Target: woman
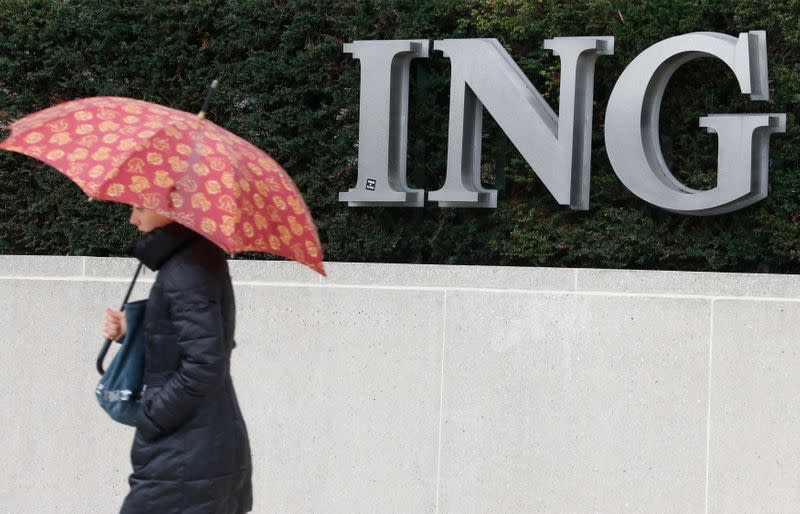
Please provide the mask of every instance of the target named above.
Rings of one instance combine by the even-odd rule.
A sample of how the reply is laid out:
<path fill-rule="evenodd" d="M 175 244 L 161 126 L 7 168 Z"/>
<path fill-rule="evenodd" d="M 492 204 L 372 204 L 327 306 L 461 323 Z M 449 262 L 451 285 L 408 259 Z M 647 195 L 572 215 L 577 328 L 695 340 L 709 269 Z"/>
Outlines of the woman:
<path fill-rule="evenodd" d="M 237 514 L 249 512 L 252 506 L 251 457 L 247 433 L 230 376 L 230 356 L 234 345 L 235 308 L 232 286 L 224 251 L 193 231 L 151 210 L 134 207 L 130 220 L 143 234 L 133 247 L 133 254 L 150 269 L 159 271 L 146 304 L 145 327 L 146 338 L 144 392 L 131 454 L 133 472 L 129 479 L 131 489 L 122 506 L 121 514 L 212 514 Z M 125 320 L 122 312 L 107 309 L 103 336 L 116 340 L 125 335 Z"/>

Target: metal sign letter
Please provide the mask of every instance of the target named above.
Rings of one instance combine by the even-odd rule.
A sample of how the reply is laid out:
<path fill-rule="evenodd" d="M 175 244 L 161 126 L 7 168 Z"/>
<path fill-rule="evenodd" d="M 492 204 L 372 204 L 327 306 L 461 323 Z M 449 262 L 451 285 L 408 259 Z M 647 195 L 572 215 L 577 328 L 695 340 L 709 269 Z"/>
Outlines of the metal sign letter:
<path fill-rule="evenodd" d="M 695 190 L 678 181 L 669 170 L 661 151 L 659 132 L 659 113 L 664 92 L 671 76 L 683 63 L 702 57 L 715 57 L 721 60 L 734 72 L 742 93 L 750 95 L 753 100 L 768 100 L 766 41 L 765 31 L 753 31 L 734 37 L 719 33 L 699 32 L 673 37 L 651 46 L 634 59 L 621 75 L 609 99 L 606 114 L 605 135 L 606 147 L 611 164 L 621 181 L 635 194 L 647 202 L 671 211 L 687 214 L 708 215 L 734 211 L 767 197 L 769 134 L 786 131 L 786 114 L 712 114 L 700 119 L 700 126 L 718 134 L 718 174 L 716 187 L 709 190 Z"/>
<path fill-rule="evenodd" d="M 558 202 L 576 209 L 588 209 L 594 65 L 598 56 L 612 54 L 614 37 L 558 37 L 545 41 L 545 46 L 561 57 L 559 116 L 555 113 L 496 39 L 456 39 L 435 41 L 434 48 L 443 52 L 451 61 L 451 92 L 446 181 L 442 188 L 428 193 L 429 200 L 438 202 L 441 207 L 496 207 L 497 191 L 482 188 L 480 174 L 482 111 L 484 106 Z"/>
<path fill-rule="evenodd" d="M 429 40 L 418 40 L 358 41 L 344 45 L 344 52 L 350 53 L 361 62 L 358 174 L 356 187 L 339 194 L 339 201 L 348 202 L 349 206 L 390 206 L 422 207 L 424 202 L 424 190 L 409 188 L 406 182 L 407 133 L 409 73 L 410 61 L 414 58 L 428 57 Z"/>

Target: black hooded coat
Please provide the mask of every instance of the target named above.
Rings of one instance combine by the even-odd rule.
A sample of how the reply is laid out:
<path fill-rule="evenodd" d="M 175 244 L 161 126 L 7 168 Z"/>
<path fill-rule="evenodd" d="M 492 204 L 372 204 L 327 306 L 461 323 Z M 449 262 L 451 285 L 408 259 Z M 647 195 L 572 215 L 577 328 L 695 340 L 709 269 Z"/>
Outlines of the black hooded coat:
<path fill-rule="evenodd" d="M 130 491 L 122 506 L 121 514 L 238 514 L 248 512 L 252 509 L 251 457 L 248 437 L 230 375 L 230 356 L 234 346 L 235 309 L 233 291 L 225 253 L 210 241 L 177 223 L 171 223 L 143 235 L 134 246 L 132 253 L 150 269 L 159 271 L 146 304 L 145 327 L 146 338 L 144 392 L 131 455 L 133 471 L 129 479 Z"/>

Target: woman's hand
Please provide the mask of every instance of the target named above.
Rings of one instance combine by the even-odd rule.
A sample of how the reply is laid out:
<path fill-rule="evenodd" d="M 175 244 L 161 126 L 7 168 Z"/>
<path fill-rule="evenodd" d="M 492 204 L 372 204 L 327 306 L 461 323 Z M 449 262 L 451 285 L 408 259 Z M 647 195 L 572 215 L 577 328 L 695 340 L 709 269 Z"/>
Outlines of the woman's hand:
<path fill-rule="evenodd" d="M 126 332 L 126 319 L 123 312 L 107 308 L 104 320 L 103 336 L 107 339 L 118 341 L 122 339 Z"/>

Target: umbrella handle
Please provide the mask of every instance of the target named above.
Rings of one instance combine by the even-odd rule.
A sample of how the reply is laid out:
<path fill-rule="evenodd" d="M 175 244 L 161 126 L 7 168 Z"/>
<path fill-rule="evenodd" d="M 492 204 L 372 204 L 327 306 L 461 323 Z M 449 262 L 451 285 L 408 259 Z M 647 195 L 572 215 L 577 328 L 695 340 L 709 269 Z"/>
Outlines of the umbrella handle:
<path fill-rule="evenodd" d="M 98 356 L 96 363 L 96 368 L 98 372 L 101 376 L 104 375 L 105 371 L 103 366 L 105 358 L 109 348 L 112 341 L 111 339 L 106 339 L 103 344 L 102 348 Z"/>
<path fill-rule="evenodd" d="M 112 340 L 107 338 L 104 342 L 96 362 L 96 368 L 101 377 L 105 372 L 103 364 Z M 135 272 L 124 299 L 120 310 L 124 312 L 125 306 L 128 302 L 130 296 L 143 265 L 144 263 L 140 262 Z"/>

